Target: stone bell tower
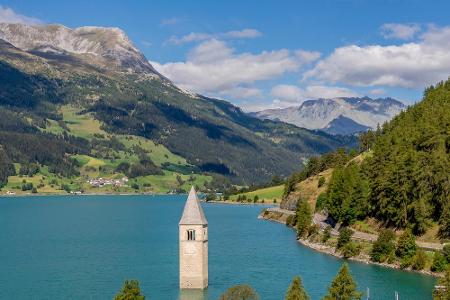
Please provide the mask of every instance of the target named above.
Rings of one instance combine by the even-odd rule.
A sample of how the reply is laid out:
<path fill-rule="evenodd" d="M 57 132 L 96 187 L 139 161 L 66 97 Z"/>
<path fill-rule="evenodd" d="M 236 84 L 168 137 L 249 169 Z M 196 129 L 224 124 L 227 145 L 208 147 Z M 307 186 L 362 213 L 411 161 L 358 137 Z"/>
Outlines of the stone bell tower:
<path fill-rule="evenodd" d="M 188 196 L 181 219 L 179 223 L 179 265 L 180 289 L 204 289 L 208 287 L 208 223 L 205 216 L 194 188 L 192 187 Z"/>

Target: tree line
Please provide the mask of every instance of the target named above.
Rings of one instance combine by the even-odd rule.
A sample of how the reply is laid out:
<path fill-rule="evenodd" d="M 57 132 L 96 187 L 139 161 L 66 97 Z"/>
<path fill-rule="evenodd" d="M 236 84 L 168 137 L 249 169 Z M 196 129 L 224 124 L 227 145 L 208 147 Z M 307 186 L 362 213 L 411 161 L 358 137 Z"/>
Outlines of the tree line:
<path fill-rule="evenodd" d="M 328 288 L 327 294 L 322 298 L 325 300 L 354 300 L 361 299 L 363 294 L 357 290 L 357 286 L 351 274 L 347 263 L 344 263 Z M 250 286 L 246 284 L 242 284 L 228 288 L 217 300 L 259 300 L 260 298 L 256 291 Z M 126 280 L 123 285 L 122 289 L 118 292 L 114 299 L 115 300 L 145 300 L 145 296 L 141 292 L 138 280 Z M 284 297 L 285 300 L 309 300 L 310 297 L 304 287 L 300 276 L 295 276 L 288 288 Z"/>
<path fill-rule="evenodd" d="M 328 288 L 327 293 L 322 299 L 325 300 L 357 300 L 362 299 L 363 293 L 357 290 L 357 285 L 352 276 L 347 263 L 344 263 Z M 236 286 L 231 287 L 220 296 L 217 300 L 259 300 L 260 298 L 257 292 L 250 286 L 246 284 L 241 284 Z M 138 280 L 126 280 L 121 289 L 114 298 L 114 300 L 145 300 L 145 296 L 142 294 Z M 300 276 L 295 276 L 290 284 L 284 297 L 284 300 L 309 300 L 311 299 L 303 285 Z M 450 300 L 450 266 L 444 275 L 438 282 L 439 288 L 433 291 L 433 300 Z"/>

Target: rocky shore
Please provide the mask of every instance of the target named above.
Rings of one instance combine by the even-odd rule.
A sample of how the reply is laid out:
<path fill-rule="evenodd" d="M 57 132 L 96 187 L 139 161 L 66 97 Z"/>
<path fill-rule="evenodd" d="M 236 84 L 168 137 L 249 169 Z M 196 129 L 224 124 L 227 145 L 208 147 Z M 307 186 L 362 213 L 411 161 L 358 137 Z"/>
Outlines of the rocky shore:
<path fill-rule="evenodd" d="M 413 272 L 435 277 L 442 277 L 443 274 L 425 270 L 414 270 L 410 268 L 402 269 L 399 264 L 380 263 L 371 261 L 369 255 L 362 253 L 356 256 L 348 258 L 344 258 L 342 254 L 337 251 L 335 247 L 318 242 L 308 239 L 300 238 L 296 240 L 301 244 L 307 247 L 316 251 L 336 257 L 342 259 L 347 259 L 353 261 L 385 267 L 409 272 Z M 286 225 L 286 221 L 289 216 L 285 213 L 278 211 L 270 211 L 264 210 L 257 218 L 275 222 Z"/>

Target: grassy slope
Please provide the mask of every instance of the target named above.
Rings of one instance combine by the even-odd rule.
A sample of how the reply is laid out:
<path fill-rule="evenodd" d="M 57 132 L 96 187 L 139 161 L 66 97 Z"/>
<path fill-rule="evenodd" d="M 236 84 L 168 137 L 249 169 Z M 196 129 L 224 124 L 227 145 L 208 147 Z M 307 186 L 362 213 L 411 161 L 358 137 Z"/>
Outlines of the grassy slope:
<path fill-rule="evenodd" d="M 259 200 L 258 202 L 262 202 L 264 200 L 265 203 L 273 202 L 273 200 L 276 200 L 278 204 L 281 200 L 284 188 L 284 185 L 280 185 L 276 186 L 259 189 L 254 191 L 236 195 L 231 196 L 230 199 L 232 201 L 236 201 L 239 195 L 245 195 L 247 199 L 249 199 L 253 200 L 255 196 L 258 196 Z"/>
<path fill-rule="evenodd" d="M 20 194 L 27 194 L 31 191 L 21 191 L 21 187 L 24 182 L 31 182 L 36 188 L 39 184 L 44 186 L 38 188 L 38 193 L 65 193 L 61 188 L 61 184 L 66 184 L 74 190 L 83 190 L 89 193 L 129 193 L 137 191 L 130 187 L 131 183 L 136 182 L 140 187 L 139 192 L 167 193 L 178 188 L 188 190 L 191 185 L 203 186 L 212 177 L 201 174 L 183 174 L 178 172 L 165 170 L 163 175 L 155 175 L 140 177 L 130 180 L 128 187 L 115 188 L 111 186 L 107 186 L 100 188 L 93 188 L 86 181 L 90 178 L 121 178 L 125 175 L 111 172 L 121 161 L 136 162 L 140 159 L 135 155 L 121 151 L 115 152 L 120 158 L 112 160 L 99 158 L 86 155 L 72 155 L 80 163 L 80 178 L 61 178 L 49 172 L 47 168 L 42 167 L 40 172 L 33 177 L 23 176 L 10 176 L 7 186 L 3 188 L 4 193 L 8 190 Z M 138 146 L 149 152 L 149 156 L 157 166 L 162 166 L 165 162 L 182 168 L 191 167 L 183 157 L 173 154 L 165 146 L 156 144 L 152 141 L 139 136 L 123 135 L 114 135 L 128 149 Z M 80 114 L 81 109 L 67 105 L 60 108 L 65 125 L 72 135 L 85 138 L 91 140 L 95 134 L 109 137 L 107 133 L 101 129 L 101 123 L 90 114 Z M 45 130 L 52 133 L 61 134 L 66 130 L 55 120 L 49 120 L 49 124 Z M 183 182 L 181 186 L 177 179 L 177 175 L 181 177 Z M 16 164 L 16 170 L 20 169 L 20 165 Z M 106 171 L 102 171 L 99 167 L 104 167 Z"/>

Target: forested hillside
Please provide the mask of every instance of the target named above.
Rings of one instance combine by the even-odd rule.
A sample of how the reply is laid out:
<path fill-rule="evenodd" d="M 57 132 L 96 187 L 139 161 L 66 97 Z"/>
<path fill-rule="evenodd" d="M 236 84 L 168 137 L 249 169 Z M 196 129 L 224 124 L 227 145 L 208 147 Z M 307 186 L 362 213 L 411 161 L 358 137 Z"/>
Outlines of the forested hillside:
<path fill-rule="evenodd" d="M 96 175 L 130 175 L 134 163 L 134 170 L 141 169 L 140 175 L 159 175 L 165 172 L 176 172 L 180 175 L 200 174 L 239 184 L 264 183 L 275 175 L 285 176 L 301 166 L 291 163 L 316 154 L 328 152 L 338 147 L 352 144 L 355 139 L 329 135 L 278 122 L 259 120 L 249 116 L 228 102 L 189 93 L 178 88 L 167 79 L 158 74 L 138 50 L 125 38 L 122 30 L 87 28 L 91 35 L 79 34 L 74 44 L 87 37 L 86 44 L 94 43 L 94 48 L 103 50 L 97 54 L 74 52 L 59 48 L 59 40 L 53 40 L 53 31 L 71 34 L 71 30 L 57 25 L 36 27 L 18 24 L 9 26 L 2 34 L 14 40 L 18 47 L 0 39 L 0 103 L 1 157 L 0 178 L 4 185 L 8 175 L 19 172 L 24 173 L 30 164 L 48 168 L 51 173 L 61 176 L 76 176 L 81 172 L 74 155 L 88 155 L 93 158 L 110 159 L 103 162 L 109 167 L 109 172 Z M 141 151 L 133 145 L 127 148 L 122 140 L 134 138 L 140 143 L 149 141 L 166 149 L 176 160 L 165 159 L 159 166 L 149 161 L 152 149 Z M 81 130 L 77 130 L 77 125 L 63 114 L 69 110 L 73 111 L 75 122 L 85 118 L 87 123 L 97 124 L 95 132 L 87 125 Z M 130 168 L 114 169 L 122 162 L 126 162 L 126 152 L 136 157 L 137 161 L 128 161 Z M 50 48 L 43 47 L 41 35 L 52 44 Z M 121 47 L 123 53 L 108 51 L 114 47 Z M 27 34 L 37 34 L 35 40 L 27 38 Z"/>
<path fill-rule="evenodd" d="M 426 90 L 423 101 L 409 108 L 384 126 L 381 131 L 377 133 L 372 147 L 373 155 L 362 167 L 368 179 L 370 188 L 369 200 L 370 213 L 390 225 L 401 227 L 412 226 L 416 233 L 423 233 L 432 221 L 440 222 L 441 226 L 440 234 L 445 237 L 450 237 L 450 79 Z"/>
<path fill-rule="evenodd" d="M 286 185 L 286 195 L 293 191 L 297 183 L 328 168 L 334 168 L 327 190 L 316 209 L 325 208 L 331 217 L 346 226 L 373 216 L 385 226 L 402 229 L 409 228 L 417 235 L 423 234 L 430 228 L 439 225 L 438 237 L 442 239 L 450 238 L 450 80 L 427 89 L 421 102 L 410 107 L 381 128 L 374 132 L 370 131 L 360 137 L 360 150 L 365 153 L 357 159 L 351 159 L 353 155 L 328 154 L 310 161 L 303 172 L 292 175 Z"/>

